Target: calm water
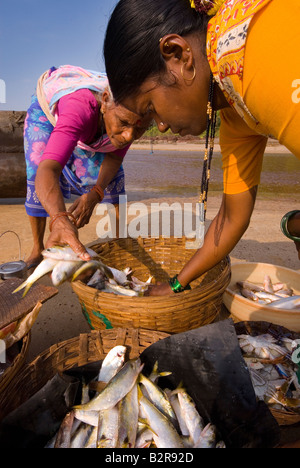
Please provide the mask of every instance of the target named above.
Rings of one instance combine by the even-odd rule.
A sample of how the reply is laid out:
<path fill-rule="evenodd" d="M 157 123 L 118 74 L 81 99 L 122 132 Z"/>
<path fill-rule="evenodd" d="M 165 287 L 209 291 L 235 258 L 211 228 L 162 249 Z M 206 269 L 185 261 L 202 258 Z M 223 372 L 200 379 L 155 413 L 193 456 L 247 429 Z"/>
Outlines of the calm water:
<path fill-rule="evenodd" d="M 129 151 L 124 161 L 125 177 L 128 201 L 141 199 L 141 191 L 148 198 L 171 197 L 184 196 L 189 197 L 198 196 L 203 164 L 203 151 L 164 151 L 154 150 L 152 155 L 150 149 Z M 259 189 L 259 194 L 265 196 L 273 196 L 278 193 L 286 195 L 292 194 L 300 196 L 300 160 L 291 154 L 265 154 Z M 213 157 L 209 192 L 222 192 L 222 181 L 221 154 L 216 152 Z"/>

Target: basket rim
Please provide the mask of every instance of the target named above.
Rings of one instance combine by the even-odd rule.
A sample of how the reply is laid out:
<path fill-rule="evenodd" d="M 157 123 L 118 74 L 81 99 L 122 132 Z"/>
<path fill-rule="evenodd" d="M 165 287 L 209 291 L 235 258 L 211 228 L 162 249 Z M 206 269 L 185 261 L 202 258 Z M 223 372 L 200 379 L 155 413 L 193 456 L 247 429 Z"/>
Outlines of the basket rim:
<path fill-rule="evenodd" d="M 191 298 L 203 293 L 208 294 L 209 292 L 218 290 L 218 294 L 225 291 L 228 285 L 223 284 L 224 277 L 229 276 L 228 280 L 230 281 L 231 269 L 231 261 L 229 256 L 228 255 L 206 273 L 208 273 L 223 263 L 224 267 L 218 276 L 214 281 L 211 281 L 204 285 L 199 284 L 190 290 L 186 290 L 176 294 L 176 295 L 172 293 L 164 297 L 164 300 L 171 300 L 176 299 L 177 301 L 179 297 L 188 296 Z M 87 285 L 82 280 L 78 280 L 71 283 L 73 290 L 78 289 L 85 290 L 86 292 L 99 298 L 122 301 L 131 301 L 133 300 L 138 303 L 143 303 L 149 301 L 161 303 L 162 297 L 160 296 L 125 296 L 102 291 Z"/>

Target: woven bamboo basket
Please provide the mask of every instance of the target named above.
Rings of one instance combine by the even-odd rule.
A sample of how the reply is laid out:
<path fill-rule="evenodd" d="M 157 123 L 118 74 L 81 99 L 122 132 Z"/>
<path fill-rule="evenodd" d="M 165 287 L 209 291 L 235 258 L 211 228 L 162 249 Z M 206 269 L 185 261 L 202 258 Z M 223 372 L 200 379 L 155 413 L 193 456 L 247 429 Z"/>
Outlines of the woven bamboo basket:
<path fill-rule="evenodd" d="M 199 278 L 191 283 L 192 290 L 163 297 L 128 297 L 100 291 L 85 284 L 81 281 L 75 281 L 72 285 L 81 305 L 83 313 L 92 329 L 108 329 L 116 327 L 142 328 L 167 332 L 171 334 L 187 331 L 213 322 L 221 312 L 223 294 L 230 281 L 231 270 L 228 256 L 215 267 Z M 103 262 L 110 266 L 121 270 L 127 267 L 133 268 L 134 276 L 145 282 L 151 274 L 156 281 L 165 282 L 180 271 L 184 264 L 191 258 L 195 250 L 185 249 L 186 238 L 159 238 L 121 239 L 91 246 L 100 255 Z"/>
<path fill-rule="evenodd" d="M 289 330 L 281 326 L 273 324 L 266 322 L 252 321 L 250 322 L 239 322 L 235 324 L 235 327 L 237 335 L 242 334 L 248 334 L 252 336 L 256 336 L 262 334 L 269 333 L 275 337 L 279 338 L 284 336 L 294 340 L 300 339 L 300 334 Z M 280 426 L 287 426 L 299 423 L 300 421 L 300 411 L 298 412 L 292 410 L 288 408 L 284 409 L 275 409 L 270 406 L 269 408 L 274 417 L 277 421 Z"/>
<path fill-rule="evenodd" d="M 169 336 L 168 334 L 149 330 L 137 329 L 115 329 L 113 330 L 92 331 L 54 345 L 43 352 L 30 363 L 25 366 L 9 383 L 0 394 L 0 420 L 26 401 L 42 388 L 46 383 L 58 373 L 66 371 L 72 368 L 82 366 L 94 362 L 103 361 L 107 353 L 116 345 L 123 345 L 127 347 L 126 359 L 133 359 L 138 357 L 147 347 L 156 342 Z"/>
<path fill-rule="evenodd" d="M 17 376 L 23 367 L 25 363 L 30 343 L 31 336 L 31 332 L 24 336 L 22 340 L 21 340 L 15 345 L 18 345 L 20 349 L 19 353 L 18 353 L 10 367 L 4 372 L 0 378 L 0 409 L 1 407 L 1 395 L 4 394 L 7 388 L 10 384 Z"/>

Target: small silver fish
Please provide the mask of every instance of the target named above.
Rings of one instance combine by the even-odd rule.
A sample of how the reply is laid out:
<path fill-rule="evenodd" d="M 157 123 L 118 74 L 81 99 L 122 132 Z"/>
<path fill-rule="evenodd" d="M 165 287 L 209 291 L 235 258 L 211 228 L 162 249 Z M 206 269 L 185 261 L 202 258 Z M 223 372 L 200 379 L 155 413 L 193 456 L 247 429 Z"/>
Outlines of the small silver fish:
<path fill-rule="evenodd" d="M 56 287 L 60 285 L 64 282 L 68 280 L 75 272 L 84 262 L 82 261 L 68 261 L 62 260 L 57 262 L 52 271 L 51 277 L 53 285 Z"/>
<path fill-rule="evenodd" d="M 196 408 L 195 403 L 192 399 L 184 389 L 180 389 L 178 392 L 178 399 L 180 406 L 182 410 L 182 414 L 183 416 L 191 438 L 195 444 L 198 440 L 200 435 L 204 428 L 204 422 L 202 418 L 198 412 Z"/>
<path fill-rule="evenodd" d="M 119 408 L 116 406 L 112 407 L 112 408 L 100 411 L 99 415 L 99 419 L 97 439 L 97 448 L 116 448 L 118 440 L 119 418 Z"/>
<path fill-rule="evenodd" d="M 108 383 L 117 373 L 122 367 L 125 359 L 126 347 L 121 345 L 117 345 L 110 350 L 103 361 L 101 367 L 98 377 L 98 381 L 100 381 Z"/>
<path fill-rule="evenodd" d="M 98 269 L 108 278 L 114 279 L 113 278 L 113 274 L 109 268 L 99 260 L 89 260 L 91 261 L 84 262 L 84 263 L 74 274 L 72 278 L 72 281 L 74 281 L 82 274 L 92 269 L 93 270 L 98 270 Z"/>
<path fill-rule="evenodd" d="M 57 260 L 50 258 L 45 258 L 37 267 L 31 275 L 18 287 L 13 291 L 13 294 L 19 291 L 24 288 L 25 288 L 23 295 L 23 297 L 24 297 L 35 282 L 47 274 L 51 272 L 57 263 Z"/>
<path fill-rule="evenodd" d="M 98 411 L 111 408 L 117 404 L 133 387 L 139 374 L 144 366 L 139 358 L 139 359 L 127 361 L 121 370 L 112 378 L 104 389 L 94 398 L 91 401 L 84 405 L 75 406 L 74 409 L 91 410 Z"/>
<path fill-rule="evenodd" d="M 300 309 L 300 295 L 294 295 L 296 296 L 292 296 L 282 299 L 275 301 L 277 302 L 273 302 L 268 306 L 275 308 L 282 309 L 286 309 L 290 310 L 295 309 Z"/>
<path fill-rule="evenodd" d="M 198 440 L 194 446 L 196 448 L 214 448 L 216 444 L 216 427 L 210 423 L 209 422 L 202 431 Z"/>
<path fill-rule="evenodd" d="M 55 246 L 45 249 L 42 253 L 43 257 L 46 258 L 51 258 L 56 260 L 75 261 L 82 261 L 82 259 L 74 252 L 70 246 Z M 90 256 L 94 258 L 98 258 L 98 254 L 91 249 L 90 248 L 86 248 L 87 251 Z"/>
<path fill-rule="evenodd" d="M 157 448 L 183 448 L 184 446 L 183 442 L 180 436 L 169 419 L 165 416 L 145 397 L 140 393 L 139 396 L 139 401 L 142 409 L 146 416 L 149 425 L 153 432 L 153 437 L 156 444 Z"/>

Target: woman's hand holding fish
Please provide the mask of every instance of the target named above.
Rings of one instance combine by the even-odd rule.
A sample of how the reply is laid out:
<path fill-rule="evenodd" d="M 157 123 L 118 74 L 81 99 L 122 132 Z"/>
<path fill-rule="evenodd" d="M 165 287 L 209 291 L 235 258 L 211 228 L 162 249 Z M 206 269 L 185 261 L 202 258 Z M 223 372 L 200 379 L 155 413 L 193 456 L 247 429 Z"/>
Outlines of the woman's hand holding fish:
<path fill-rule="evenodd" d="M 83 195 L 77 199 L 75 201 L 69 209 L 70 213 L 73 214 L 77 221 L 76 226 L 78 229 L 89 223 L 90 218 L 97 203 L 99 203 L 99 196 L 94 190 Z"/>
<path fill-rule="evenodd" d="M 149 285 L 147 291 L 145 291 L 144 296 L 165 296 L 169 295 L 174 294 L 169 284 L 167 283 L 158 283 L 160 282 L 157 283 L 152 285 L 152 284 Z"/>
<path fill-rule="evenodd" d="M 59 245 L 69 245 L 74 252 L 84 261 L 88 261 L 91 260 L 91 256 L 87 252 L 83 244 L 79 241 L 78 236 L 78 231 L 76 226 L 66 217 L 62 217 L 57 219 L 53 225 L 51 234 L 48 239 L 46 244 L 46 248 L 48 248 Z"/>

